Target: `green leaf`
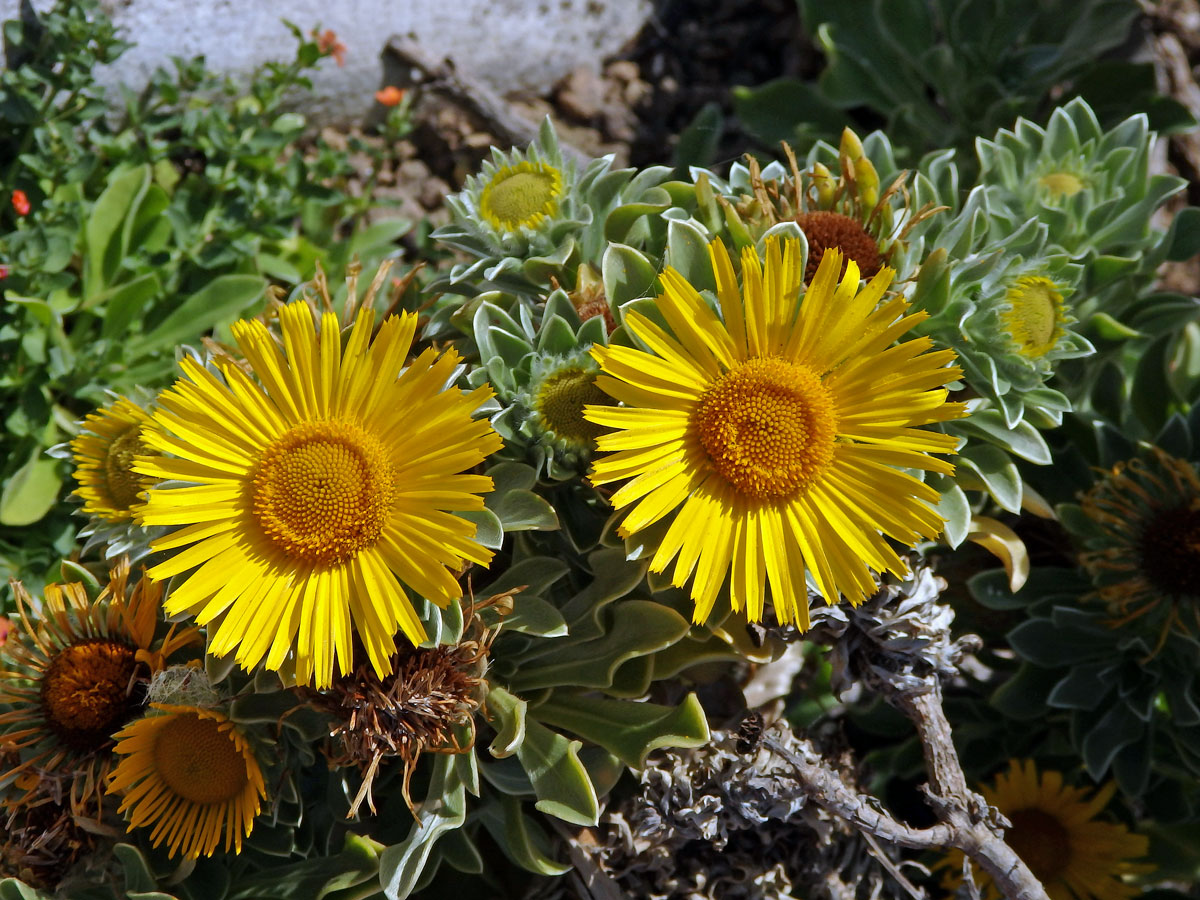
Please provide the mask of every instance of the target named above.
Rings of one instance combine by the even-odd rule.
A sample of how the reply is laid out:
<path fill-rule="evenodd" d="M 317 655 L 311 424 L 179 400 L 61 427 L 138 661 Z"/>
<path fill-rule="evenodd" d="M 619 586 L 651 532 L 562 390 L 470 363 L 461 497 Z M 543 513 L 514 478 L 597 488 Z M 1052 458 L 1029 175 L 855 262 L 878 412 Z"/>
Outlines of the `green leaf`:
<path fill-rule="evenodd" d="M 412 230 L 413 224 L 410 220 L 401 218 L 389 218 L 374 224 L 355 233 L 348 242 L 348 252 L 351 256 L 356 253 L 365 256 L 376 250 L 394 245 L 396 241 Z"/>
<path fill-rule="evenodd" d="M 361 889 L 369 884 L 377 894 L 380 843 L 352 833 L 346 833 L 342 851 L 336 854 L 317 856 L 288 865 L 274 867 L 251 875 L 242 874 L 237 881 L 236 887 L 226 900 L 257 900 L 268 897 L 274 900 L 334 900 L 338 897 L 368 897 Z M 357 892 L 339 893 L 355 887 L 360 888 Z"/>
<path fill-rule="evenodd" d="M 578 751 L 583 745 L 578 741 L 571 741 L 534 720 L 527 718 L 525 738 L 516 749 L 518 759 L 529 777 L 538 800 L 535 806 L 540 811 L 576 825 L 593 826 L 598 822 L 599 806 L 595 791 L 585 768 L 579 759 Z"/>
<path fill-rule="evenodd" d="M 123 843 L 119 843 L 113 847 L 113 853 L 119 861 L 124 875 L 126 892 L 145 892 L 157 890 L 158 885 L 145 858 L 137 847 Z"/>
<path fill-rule="evenodd" d="M 950 548 L 957 548 L 965 539 L 970 529 L 971 509 L 965 494 L 950 478 L 941 477 L 936 487 L 940 494 L 939 501 L 935 509 L 945 520 L 943 531 L 943 539 Z"/>
<path fill-rule="evenodd" d="M 965 472 L 974 475 L 1001 507 L 1010 512 L 1020 513 L 1022 482 L 1016 466 L 1004 451 L 992 445 L 968 444 L 960 454 L 957 462 Z M 957 479 L 963 487 L 974 487 L 961 476 Z"/>
<path fill-rule="evenodd" d="M 957 426 L 962 431 L 979 437 L 1035 464 L 1046 465 L 1052 462 L 1051 452 L 1040 432 L 1027 422 L 1021 422 L 1011 428 L 1006 425 L 1003 414 L 998 410 L 984 410 L 958 422 Z"/>
<path fill-rule="evenodd" d="M 0 881 L 0 900 L 54 900 L 54 896 L 42 892 L 14 878 L 6 878 Z"/>
<path fill-rule="evenodd" d="M 379 879 L 388 900 L 405 900 L 416 886 L 435 843 L 447 831 L 461 827 L 466 818 L 466 796 L 465 787 L 458 775 L 455 756 L 451 754 L 439 754 L 434 757 L 433 771 L 425 798 L 418 810 L 418 818 L 407 837 L 399 843 L 383 850 L 379 858 Z"/>
<path fill-rule="evenodd" d="M 696 225 L 679 220 L 672 219 L 668 224 L 666 263 L 679 271 L 690 284 L 698 290 L 716 291 L 715 279 L 708 253 L 708 240 Z"/>
<path fill-rule="evenodd" d="M 516 864 L 529 871 L 546 876 L 559 876 L 571 870 L 571 866 L 555 862 L 550 856 L 550 842 L 542 828 L 528 816 L 523 814 L 519 800 L 511 796 L 504 796 L 499 804 L 489 804 L 479 815 L 484 826 L 507 856 Z"/>
<path fill-rule="evenodd" d="M 604 688 L 609 686 L 618 667 L 627 660 L 666 648 L 687 634 L 690 624 L 674 610 L 658 602 L 643 600 L 625 600 L 611 607 L 611 618 L 606 629 L 595 639 L 579 641 L 579 637 L 587 633 L 572 624 L 570 637 L 551 642 L 548 649 L 532 659 L 525 660 L 510 680 L 510 688 L 522 692 L 548 687 L 571 686 Z"/>
<path fill-rule="evenodd" d="M 127 339 L 130 326 L 137 315 L 147 309 L 151 301 L 162 293 L 162 286 L 156 273 L 149 273 L 133 280 L 104 295 L 99 295 L 105 304 L 101 334 L 105 339 L 116 340 Z"/>
<path fill-rule="evenodd" d="M 489 748 L 489 752 L 498 759 L 506 758 L 516 751 L 525 737 L 527 705 L 525 701 L 517 697 L 498 685 L 490 684 L 487 697 L 486 707 L 489 722 L 497 732 Z"/>
<path fill-rule="evenodd" d="M 172 348 L 183 342 L 196 339 L 219 323 L 235 317 L 262 296 L 266 283 L 260 276 L 231 274 L 218 276 L 201 289 L 187 298 L 150 332 L 131 342 L 128 352 L 130 358 L 163 348 Z"/>
<path fill-rule="evenodd" d="M 498 516 L 487 508 L 480 510 L 459 511 L 454 514 L 459 517 L 475 523 L 476 529 L 473 539 L 485 547 L 495 550 L 499 549 L 503 546 L 504 536 L 504 528 Z"/>
<path fill-rule="evenodd" d="M 45 456 L 41 447 L 35 446 L 28 459 L 5 483 L 0 496 L 0 524 L 8 526 L 22 526 L 29 525 L 42 519 L 56 501 L 62 485 L 59 463 Z"/>
<path fill-rule="evenodd" d="M 702 746 L 710 740 L 708 723 L 696 695 L 691 693 L 677 706 L 672 707 L 649 703 L 558 692 L 533 710 L 533 715 L 543 722 L 569 731 L 611 752 L 631 768 L 641 768 L 650 752 L 665 747 L 689 748 Z"/>
<path fill-rule="evenodd" d="M 610 243 L 603 256 L 601 266 L 605 295 L 611 307 L 616 308 L 631 300 L 647 296 L 651 292 L 656 276 L 655 268 L 648 259 L 635 249 L 624 244 Z"/>
<path fill-rule="evenodd" d="M 1007 717 L 1019 721 L 1028 721 L 1043 718 L 1047 710 L 1045 699 L 1062 675 L 1062 669 L 1048 669 L 1033 665 L 1023 664 L 1018 671 L 995 691 L 990 699 L 991 705 Z"/>
<path fill-rule="evenodd" d="M 1173 335 L 1165 334 L 1156 340 L 1140 355 L 1130 388 L 1130 406 L 1137 417 L 1150 433 L 1156 433 L 1167 420 L 1173 395 L 1167 374 L 1167 361 Z"/>
<path fill-rule="evenodd" d="M 821 92 L 809 84 L 792 78 L 780 78 L 753 87 L 735 86 L 731 91 L 734 111 L 746 130 L 766 146 L 778 149 L 779 141 L 796 141 L 800 139 L 835 138 L 846 124 L 845 114 L 825 99 Z"/>
<path fill-rule="evenodd" d="M 1169 261 L 1182 262 L 1191 259 L 1200 253 L 1200 207 L 1189 206 L 1178 211 L 1173 219 L 1167 240 L 1166 257 Z"/>
<path fill-rule="evenodd" d="M 126 223 L 151 181 L 151 171 L 148 164 L 131 169 L 118 169 L 113 172 L 105 189 L 96 200 L 84 229 L 85 266 L 84 273 L 84 293 L 85 299 L 105 289 L 115 276 L 126 253 Z"/>
<path fill-rule="evenodd" d="M 1108 340 L 1116 341 L 1142 337 L 1142 333 L 1120 322 L 1107 313 L 1103 312 L 1098 312 L 1091 317 L 1088 324 L 1102 337 Z"/>
<path fill-rule="evenodd" d="M 1022 608 L 1039 597 L 1029 591 L 1020 591 L 1014 594 L 1009 587 L 1009 577 L 1003 569 L 992 569 L 977 573 L 968 579 L 967 586 L 973 598 L 982 605 L 990 609 L 1003 610 Z"/>
<path fill-rule="evenodd" d="M 512 489 L 500 494 L 496 492 L 485 496 L 485 505 L 499 518 L 505 532 L 533 530 L 556 530 L 559 526 L 557 515 L 552 505 L 539 495 L 530 490 Z"/>
<path fill-rule="evenodd" d="M 673 155 L 673 162 L 677 170 L 684 171 L 693 166 L 700 167 L 709 165 L 712 161 L 724 129 L 724 117 L 719 103 L 711 101 L 702 106 L 686 127 L 679 133 Z"/>
<path fill-rule="evenodd" d="M 621 205 L 615 208 L 607 217 L 604 224 L 604 237 L 610 244 L 624 241 L 635 224 L 643 217 L 649 215 L 655 215 L 664 211 L 668 208 L 668 203 L 653 203 L 635 202 Z"/>
<path fill-rule="evenodd" d="M 1045 667 L 1066 666 L 1102 656 L 1110 652 L 1113 645 L 1111 634 L 1097 633 L 1079 628 L 1063 627 L 1047 618 L 1032 618 L 1020 624 L 1010 631 L 1007 636 L 1008 642 L 1017 653 L 1034 664 Z"/>
<path fill-rule="evenodd" d="M 1118 752 L 1125 746 L 1144 739 L 1145 725 L 1124 703 L 1119 702 L 1112 705 L 1101 719 L 1084 737 L 1081 748 L 1083 759 L 1090 775 L 1096 779 L 1102 778 L 1109 768 Z"/>

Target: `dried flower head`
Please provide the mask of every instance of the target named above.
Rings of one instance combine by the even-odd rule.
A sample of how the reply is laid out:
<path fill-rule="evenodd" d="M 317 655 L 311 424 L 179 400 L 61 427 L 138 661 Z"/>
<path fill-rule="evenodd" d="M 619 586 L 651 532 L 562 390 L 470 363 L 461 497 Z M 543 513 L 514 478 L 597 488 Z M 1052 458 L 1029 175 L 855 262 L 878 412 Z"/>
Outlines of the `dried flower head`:
<path fill-rule="evenodd" d="M 475 734 L 473 716 L 483 700 L 483 677 L 494 632 L 488 631 L 474 614 L 482 606 L 471 610 L 463 637 L 457 644 L 400 649 L 392 658 L 392 672 L 381 678 L 368 664 L 359 664 L 353 672 L 334 681 L 329 690 L 308 694 L 315 706 L 332 716 L 330 762 L 335 767 L 358 766 L 363 781 L 348 814 L 354 816 L 365 799 L 374 814 L 372 784 L 384 759 L 398 758 L 404 766 L 403 797 L 413 810 L 408 782 L 422 752 L 461 753 L 473 747 Z M 486 605 L 507 603 L 507 596 L 501 595 L 487 601 Z"/>
<path fill-rule="evenodd" d="M 80 827 L 69 808 L 45 795 L 34 804 L 9 807 L 0 842 L 0 879 L 11 877 L 18 878 L 33 887 L 53 891 L 78 861 L 91 854 L 98 841 L 94 834 Z"/>

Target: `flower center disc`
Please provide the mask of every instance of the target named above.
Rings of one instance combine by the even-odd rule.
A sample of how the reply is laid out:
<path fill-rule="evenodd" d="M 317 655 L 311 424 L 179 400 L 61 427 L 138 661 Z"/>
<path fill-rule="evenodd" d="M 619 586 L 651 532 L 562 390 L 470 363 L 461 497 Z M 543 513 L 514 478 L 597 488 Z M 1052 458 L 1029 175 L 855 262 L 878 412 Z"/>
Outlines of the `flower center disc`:
<path fill-rule="evenodd" d="M 116 507 L 126 510 L 138 502 L 138 494 L 145 489 L 140 476 L 133 472 L 131 467 L 136 456 L 152 452 L 145 446 L 140 437 L 140 426 L 134 425 L 122 433 L 109 444 L 108 451 L 104 461 L 106 482 L 110 499 Z"/>
<path fill-rule="evenodd" d="M 1006 813 L 1013 826 L 1005 831 L 1005 840 L 1042 883 L 1050 882 L 1067 869 L 1070 862 L 1070 846 L 1069 835 L 1061 823 L 1051 814 L 1035 808 L 1028 808 Z"/>
<path fill-rule="evenodd" d="M 1200 599 L 1200 510 L 1184 505 L 1157 514 L 1146 526 L 1140 538 L 1141 568 L 1147 578 L 1158 590 L 1170 595 Z"/>
<path fill-rule="evenodd" d="M 837 421 L 833 397 L 811 368 L 775 358 L 755 358 L 742 363 L 717 379 L 702 397 L 693 417 L 694 430 L 717 471 L 742 493 L 758 499 L 787 498 L 808 486 L 833 459 Z"/>
<path fill-rule="evenodd" d="M 133 704 L 128 690 L 136 667 L 135 649 L 125 644 L 101 638 L 93 638 L 74 643 L 60 651 L 51 661 L 42 679 L 41 704 L 44 718 L 49 728 L 73 749 L 85 752 L 97 749 L 129 718 Z"/>
<path fill-rule="evenodd" d="M 825 251 L 830 248 L 839 248 L 844 255 L 840 276 L 846 272 L 846 260 L 853 260 L 858 265 L 862 279 L 876 275 L 884 262 L 874 237 L 867 233 L 859 221 L 844 214 L 827 211 L 816 211 L 798 215 L 795 220 L 805 235 L 809 247 L 805 273 L 806 281 L 812 281 Z"/>
<path fill-rule="evenodd" d="M 1022 277 L 1008 291 L 1006 298 L 1011 307 L 1001 316 L 1018 346 L 1018 351 L 1026 357 L 1035 358 L 1043 356 L 1051 350 L 1057 342 L 1062 308 L 1062 295 L 1056 290 L 1053 282 L 1043 277 Z"/>
<path fill-rule="evenodd" d="M 154 760 L 158 773 L 174 793 L 191 802 L 205 804 L 225 802 L 237 797 L 245 788 L 249 780 L 246 760 L 229 731 L 221 731 L 219 721 L 184 713 L 175 715 L 159 732 L 154 749 Z"/>
<path fill-rule="evenodd" d="M 290 557 L 319 565 L 340 564 L 377 541 L 387 520 L 393 497 L 393 471 L 380 440 L 348 422 L 325 421 L 304 423 L 295 427 L 266 447 L 254 478 L 251 512 L 268 538 Z"/>
<path fill-rule="evenodd" d="M 535 403 L 536 410 L 548 428 L 561 437 L 591 447 L 598 436 L 608 430 L 603 426 L 589 422 L 583 418 L 584 405 L 613 405 L 613 399 L 595 384 L 596 373 L 575 367 L 553 373 L 543 383 L 536 396 Z"/>
<path fill-rule="evenodd" d="M 1077 176 L 1067 172 L 1051 172 L 1039 178 L 1038 182 L 1046 191 L 1052 200 L 1073 196 L 1083 189 L 1085 183 Z"/>
<path fill-rule="evenodd" d="M 498 170 L 481 195 L 480 207 L 482 214 L 501 227 L 510 230 L 535 224 L 544 216 L 552 213 L 560 190 L 561 180 L 557 170 L 542 164 L 523 163 L 515 167 L 506 167 Z"/>

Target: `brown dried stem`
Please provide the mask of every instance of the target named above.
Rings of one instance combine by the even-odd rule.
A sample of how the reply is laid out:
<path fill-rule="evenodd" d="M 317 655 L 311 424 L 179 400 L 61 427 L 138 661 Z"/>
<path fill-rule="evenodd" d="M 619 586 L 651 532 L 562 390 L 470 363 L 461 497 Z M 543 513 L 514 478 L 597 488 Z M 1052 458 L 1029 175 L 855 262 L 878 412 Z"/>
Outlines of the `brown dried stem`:
<path fill-rule="evenodd" d="M 766 744 L 794 767 L 797 779 L 805 786 L 813 801 L 832 814 L 852 824 L 862 832 L 907 848 L 935 850 L 955 847 L 986 871 L 1007 900 L 1049 900 L 1043 886 L 1003 839 L 1003 827 L 1008 823 L 979 795 L 968 788 L 952 739 L 950 727 L 942 708 L 941 689 L 936 675 L 930 674 L 915 688 L 911 682 L 879 685 L 886 697 L 914 722 L 923 748 L 929 780 L 925 793 L 940 821 L 930 828 L 918 829 L 900 822 L 885 811 L 878 800 L 847 785 L 810 742 L 801 740 L 802 755 L 791 751 L 772 738 L 763 738 Z"/>

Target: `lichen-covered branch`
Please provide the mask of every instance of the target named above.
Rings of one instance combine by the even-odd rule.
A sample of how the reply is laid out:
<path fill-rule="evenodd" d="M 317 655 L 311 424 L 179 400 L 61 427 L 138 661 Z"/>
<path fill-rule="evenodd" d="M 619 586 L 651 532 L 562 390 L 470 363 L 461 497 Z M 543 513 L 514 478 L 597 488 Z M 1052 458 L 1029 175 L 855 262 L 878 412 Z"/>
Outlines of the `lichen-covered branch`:
<path fill-rule="evenodd" d="M 943 583 L 926 567 L 918 565 L 910 582 L 884 586 L 872 600 L 857 609 L 836 606 L 821 615 L 813 631 L 831 644 L 835 672 L 845 685 L 855 681 L 881 694 L 914 723 L 922 746 L 929 780 L 925 793 L 940 823 L 928 829 L 912 829 L 882 812 L 878 802 L 849 788 L 815 750 L 804 758 L 789 754 L 797 775 L 809 787 L 814 802 L 877 837 L 911 848 L 955 848 L 986 871 L 1008 900 L 1048 900 L 1044 887 L 1003 839 L 1007 821 L 967 785 L 942 704 L 941 677 L 953 676 L 961 659 L 979 644 L 972 635 L 953 643 L 949 635 L 953 612 L 936 600 Z"/>

